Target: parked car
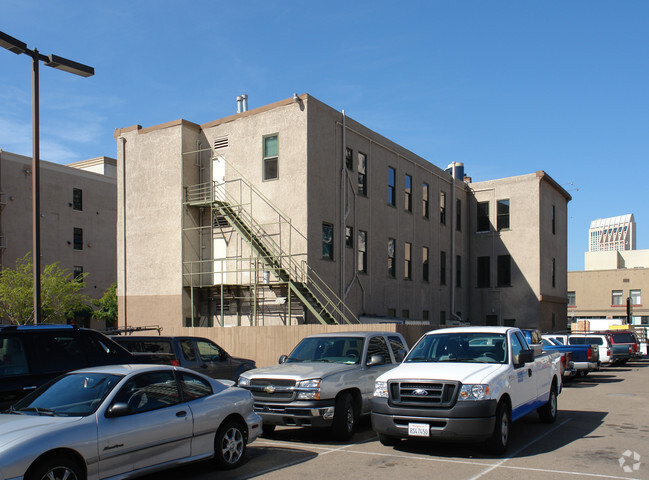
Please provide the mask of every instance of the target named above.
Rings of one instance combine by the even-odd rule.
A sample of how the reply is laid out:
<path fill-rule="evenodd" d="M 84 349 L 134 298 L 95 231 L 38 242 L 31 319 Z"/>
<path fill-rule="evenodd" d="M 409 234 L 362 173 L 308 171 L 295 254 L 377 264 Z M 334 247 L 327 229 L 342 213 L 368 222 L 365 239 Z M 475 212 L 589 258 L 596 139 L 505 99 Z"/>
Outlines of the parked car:
<path fill-rule="evenodd" d="M 603 333 L 609 333 L 612 345 L 623 345 L 627 347 L 631 358 L 640 358 L 642 357 L 639 346 L 639 342 L 634 331 L 630 330 L 610 330 Z M 626 363 L 624 360 L 622 363 Z"/>
<path fill-rule="evenodd" d="M 575 370 L 575 376 L 584 376 L 593 371 L 599 371 L 600 367 L 599 356 L 599 350 L 597 346 L 572 344 L 565 345 L 554 339 L 546 336 L 542 339 L 543 351 L 570 352 L 571 356 L 573 369 Z"/>
<path fill-rule="evenodd" d="M 202 337 L 180 336 L 146 336 L 128 335 L 126 336 L 112 336 L 113 340 L 128 350 L 142 361 L 148 361 L 152 363 L 167 364 L 185 367 L 217 379 L 226 379 L 237 381 L 241 373 L 256 368 L 255 360 L 233 357 L 221 347 L 211 340 Z"/>
<path fill-rule="evenodd" d="M 388 446 L 394 446 L 402 439 L 457 441 L 486 441 L 486 446 L 495 453 L 504 453 L 509 446 L 511 423 L 536 409 L 543 423 L 553 423 L 557 415 L 557 397 L 561 391 L 560 354 L 556 352 L 543 352 L 536 357 L 519 328 L 478 326 L 434 330 L 424 335 L 412 349 L 400 365 L 378 377 L 375 385 L 371 417 L 373 429 L 378 433 L 380 442 Z"/>
<path fill-rule="evenodd" d="M 261 433 L 261 418 L 253 412 L 253 401 L 249 392 L 220 382 L 180 367 L 149 365 L 120 365 L 89 368 L 68 373 L 48 383 L 15 404 L 8 413 L 0 414 L 0 479 L 24 478 L 28 480 L 55 479 L 81 480 L 107 478 L 130 478 L 193 461 L 213 458 L 219 468 L 230 469 L 242 464 L 247 445 Z"/>
<path fill-rule="evenodd" d="M 370 403 L 376 378 L 399 363 L 407 354 L 407 344 L 402 335 L 392 332 L 347 332 L 312 335 L 305 337 L 288 356 L 283 355 L 279 360 L 280 365 L 243 372 L 238 385 L 251 391 L 255 399 L 255 410 L 263 417 L 265 433 L 271 433 L 277 425 L 330 427 L 333 437 L 342 440 L 349 439 L 354 433 L 356 422 L 360 415 L 370 414 Z"/>
<path fill-rule="evenodd" d="M 584 344 L 593 346 L 597 345 L 599 352 L 599 359 L 602 365 L 614 365 L 621 362 L 624 358 L 628 358 L 628 349 L 620 351 L 622 349 L 613 350 L 611 343 L 610 336 L 606 334 L 585 333 L 581 334 L 571 334 L 568 338 L 568 344 L 571 345 Z"/>
<path fill-rule="evenodd" d="M 62 374 L 74 370 L 91 366 L 117 364 L 138 363 L 137 359 L 123 348 L 104 335 L 96 331 L 67 325 L 51 325 L 42 324 L 25 326 L 7 325 L 0 325 L 0 412 L 41 385 Z"/>

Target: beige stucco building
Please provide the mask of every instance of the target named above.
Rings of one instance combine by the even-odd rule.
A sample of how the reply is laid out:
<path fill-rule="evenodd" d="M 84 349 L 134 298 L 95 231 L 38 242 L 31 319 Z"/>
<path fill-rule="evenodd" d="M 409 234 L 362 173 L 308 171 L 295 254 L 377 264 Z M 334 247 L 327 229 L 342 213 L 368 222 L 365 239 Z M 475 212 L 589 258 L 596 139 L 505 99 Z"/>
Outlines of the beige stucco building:
<path fill-rule="evenodd" d="M 148 128 L 136 126 L 116 130 L 117 147 L 118 207 L 117 263 L 120 324 L 178 326 L 261 325 L 399 320 L 443 324 L 462 321 L 548 327 L 566 322 L 566 210 L 570 196 L 544 172 L 486 182 L 466 183 L 461 174 L 452 175 L 307 94 L 200 125 L 181 120 Z"/>
<path fill-rule="evenodd" d="M 638 325 L 649 325 L 649 308 L 642 298 L 644 291 L 645 297 L 649 291 L 649 250 L 624 250 L 620 251 L 585 252 L 585 271 L 568 271 L 568 315 L 570 320 L 577 320 L 597 318 L 626 319 L 627 315 L 627 297 L 632 305 L 632 323 Z"/>
<path fill-rule="evenodd" d="M 92 298 L 101 298 L 107 288 L 116 281 L 116 240 L 115 235 L 116 213 L 116 160 L 108 157 L 100 157 L 93 159 L 64 165 L 40 161 L 41 267 L 57 262 L 61 267 L 75 273 L 87 273 L 85 293 Z M 0 150 L 0 266 L 13 268 L 18 258 L 22 257 L 32 249 L 32 168 L 31 158 Z"/>

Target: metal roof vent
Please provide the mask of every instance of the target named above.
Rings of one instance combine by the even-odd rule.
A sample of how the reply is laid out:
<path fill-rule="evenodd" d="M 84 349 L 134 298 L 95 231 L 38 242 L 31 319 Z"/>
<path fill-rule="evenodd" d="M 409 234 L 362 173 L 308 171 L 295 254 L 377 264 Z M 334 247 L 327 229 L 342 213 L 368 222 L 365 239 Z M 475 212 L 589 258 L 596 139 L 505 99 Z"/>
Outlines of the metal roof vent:
<path fill-rule="evenodd" d="M 229 145 L 229 138 L 226 134 L 226 136 L 220 137 L 214 139 L 214 149 L 220 149 L 227 148 Z"/>

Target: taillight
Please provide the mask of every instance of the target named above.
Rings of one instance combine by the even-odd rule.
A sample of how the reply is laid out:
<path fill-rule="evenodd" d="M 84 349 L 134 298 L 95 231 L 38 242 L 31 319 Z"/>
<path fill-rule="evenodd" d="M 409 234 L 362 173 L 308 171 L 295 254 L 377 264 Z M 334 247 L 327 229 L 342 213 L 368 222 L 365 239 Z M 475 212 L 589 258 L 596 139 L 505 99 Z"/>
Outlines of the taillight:
<path fill-rule="evenodd" d="M 171 361 L 171 365 L 174 366 L 180 366 L 180 362 L 177 360 L 175 359 Z"/>
<path fill-rule="evenodd" d="M 633 354 L 634 353 L 633 348 L 633 346 L 631 345 L 629 345 L 629 354 Z"/>
<path fill-rule="evenodd" d="M 587 351 L 587 360 L 592 360 L 592 349 L 590 346 Z"/>
<path fill-rule="evenodd" d="M 608 350 L 607 348 L 606 355 L 610 357 L 611 356 L 611 352 L 609 348 Z"/>

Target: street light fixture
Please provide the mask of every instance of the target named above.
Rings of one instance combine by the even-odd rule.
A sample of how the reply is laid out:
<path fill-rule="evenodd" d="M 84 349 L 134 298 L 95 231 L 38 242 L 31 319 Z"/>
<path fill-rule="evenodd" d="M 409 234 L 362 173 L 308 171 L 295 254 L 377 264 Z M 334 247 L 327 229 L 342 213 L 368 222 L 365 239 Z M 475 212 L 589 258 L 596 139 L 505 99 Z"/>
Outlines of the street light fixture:
<path fill-rule="evenodd" d="M 32 128 L 33 132 L 32 181 L 32 220 L 33 246 L 32 250 L 33 270 L 33 292 L 34 324 L 38 324 L 40 320 L 41 306 L 40 261 L 40 160 L 39 131 L 39 62 L 42 61 L 47 66 L 85 77 L 94 76 L 94 68 L 73 61 L 56 55 L 45 56 L 39 53 L 37 49 L 30 50 L 25 43 L 0 31 L 0 46 L 16 54 L 25 54 L 31 57 L 33 66 L 32 83 Z"/>

